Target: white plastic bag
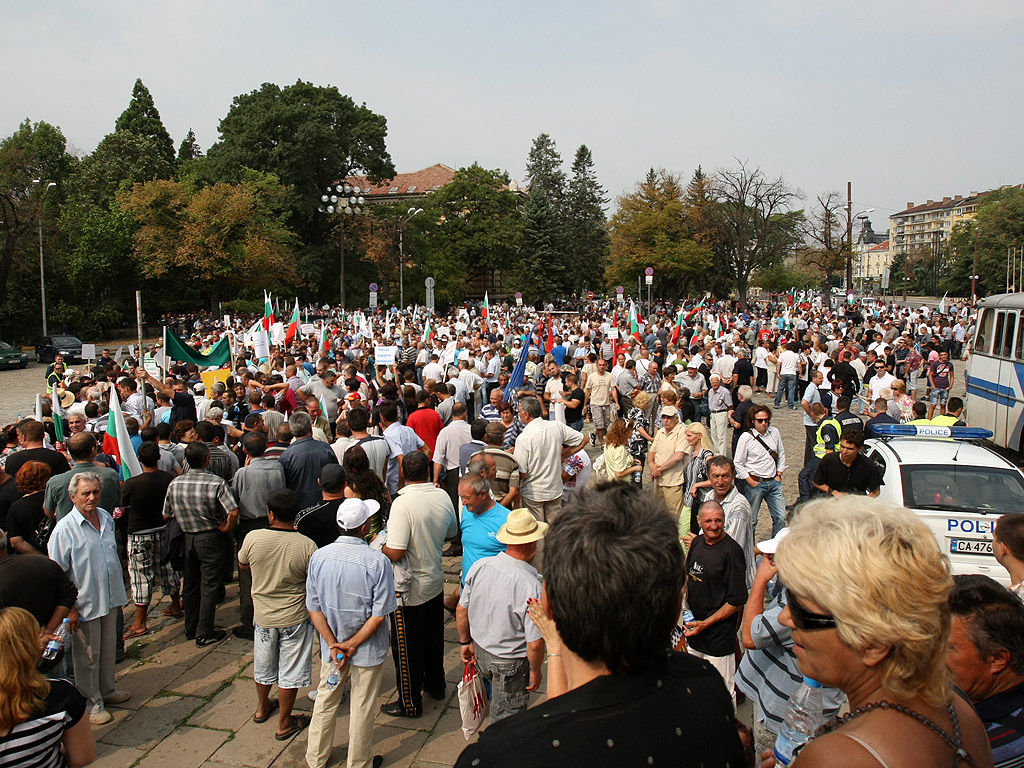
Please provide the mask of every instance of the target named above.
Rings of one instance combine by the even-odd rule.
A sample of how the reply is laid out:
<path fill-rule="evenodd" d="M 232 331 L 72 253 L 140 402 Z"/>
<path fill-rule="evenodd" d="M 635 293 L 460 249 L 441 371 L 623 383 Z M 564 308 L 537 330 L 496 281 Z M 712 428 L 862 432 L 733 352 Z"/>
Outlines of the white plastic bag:
<path fill-rule="evenodd" d="M 464 667 L 463 677 L 458 686 L 458 696 L 462 721 L 462 729 L 466 740 L 470 739 L 478 730 L 489 713 L 489 703 L 481 675 L 475 664 L 467 663 Z"/>

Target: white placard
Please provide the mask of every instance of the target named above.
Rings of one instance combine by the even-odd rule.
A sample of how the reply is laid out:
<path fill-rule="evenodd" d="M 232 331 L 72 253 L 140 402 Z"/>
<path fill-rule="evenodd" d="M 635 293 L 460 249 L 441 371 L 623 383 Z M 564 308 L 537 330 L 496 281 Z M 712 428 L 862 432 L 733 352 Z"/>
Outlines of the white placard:
<path fill-rule="evenodd" d="M 225 314 L 223 317 L 223 323 L 225 328 L 230 328 L 231 326 L 231 318 L 229 314 Z"/>
<path fill-rule="evenodd" d="M 397 356 L 397 346 L 378 346 L 374 345 L 374 359 L 375 365 L 383 365 L 390 366 L 395 364 Z"/>
<path fill-rule="evenodd" d="M 608 338 L 613 339 L 619 339 L 619 328 L 610 328 L 607 333 Z"/>
<path fill-rule="evenodd" d="M 253 339 L 254 353 L 257 358 L 269 357 L 269 341 L 268 334 L 264 329 L 254 334 Z"/>
<path fill-rule="evenodd" d="M 159 377 L 160 375 L 159 369 L 156 361 L 152 355 L 146 354 L 143 359 L 145 371 L 155 377 Z"/>
<path fill-rule="evenodd" d="M 271 326 L 270 336 L 272 344 L 279 345 L 283 345 L 285 341 L 285 331 L 283 323 L 277 322 Z"/>
<path fill-rule="evenodd" d="M 455 322 L 455 330 L 458 332 L 465 332 L 468 328 L 468 324 L 461 322 Z"/>
<path fill-rule="evenodd" d="M 523 306 L 523 301 L 522 297 L 517 297 L 516 300 L 516 304 L 519 308 Z"/>
<path fill-rule="evenodd" d="M 302 336 L 307 336 L 316 333 L 316 328 L 314 324 L 310 323 L 301 324 L 299 329 Z"/>
<path fill-rule="evenodd" d="M 81 357 L 86 360 L 96 360 L 96 349 L 95 344 L 87 344 L 83 343 L 82 346 Z"/>

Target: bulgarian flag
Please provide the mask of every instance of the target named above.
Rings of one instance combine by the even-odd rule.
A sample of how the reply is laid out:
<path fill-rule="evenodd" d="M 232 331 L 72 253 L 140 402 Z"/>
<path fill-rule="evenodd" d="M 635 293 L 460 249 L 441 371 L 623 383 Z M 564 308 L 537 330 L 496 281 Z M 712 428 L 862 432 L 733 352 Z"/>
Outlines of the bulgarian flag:
<path fill-rule="evenodd" d="M 677 314 L 675 323 L 671 337 L 671 343 L 676 344 L 678 343 L 683 326 L 684 326 L 689 315 L 684 317 L 682 305 Z"/>
<path fill-rule="evenodd" d="M 705 296 L 701 301 L 688 312 L 684 318 L 684 322 L 686 322 L 704 306 L 707 297 Z"/>
<path fill-rule="evenodd" d="M 121 480 L 126 480 L 132 477 L 142 474 L 142 469 L 136 455 L 127 431 L 123 414 L 119 402 L 116 388 L 111 387 L 107 428 L 103 440 L 103 452 L 115 459 L 119 467 Z"/>
<path fill-rule="evenodd" d="M 637 339 L 637 341 L 642 341 L 639 329 L 639 317 L 634 304 L 631 300 L 630 306 L 629 323 L 629 335 Z"/>
<path fill-rule="evenodd" d="M 262 323 L 264 329 L 269 333 L 270 329 L 274 322 L 274 312 L 270 294 L 265 290 L 264 317 Z"/>
<path fill-rule="evenodd" d="M 423 333 L 423 344 L 428 347 L 428 353 L 430 343 L 433 341 L 434 333 L 429 315 L 427 316 Z"/>
<path fill-rule="evenodd" d="M 483 306 L 481 312 L 481 317 L 486 320 L 489 320 L 490 316 L 488 294 L 486 290 L 483 302 Z"/>
<path fill-rule="evenodd" d="M 62 443 L 65 441 L 64 428 L 64 423 L 67 417 L 66 413 L 62 406 L 60 395 L 57 388 L 53 387 L 51 395 L 52 399 L 52 414 L 56 441 Z"/>
<path fill-rule="evenodd" d="M 548 354 L 552 351 L 555 345 L 555 339 L 553 329 L 552 315 L 549 311 L 548 318 L 548 333 L 545 349 Z"/>
<path fill-rule="evenodd" d="M 327 332 L 326 323 L 322 321 L 321 326 L 319 344 L 319 351 L 321 355 L 327 355 L 329 352 L 329 342 Z"/>
<path fill-rule="evenodd" d="M 290 322 L 287 329 L 285 339 L 285 345 L 288 346 L 297 335 L 299 327 L 299 311 L 297 299 L 296 299 Z"/>

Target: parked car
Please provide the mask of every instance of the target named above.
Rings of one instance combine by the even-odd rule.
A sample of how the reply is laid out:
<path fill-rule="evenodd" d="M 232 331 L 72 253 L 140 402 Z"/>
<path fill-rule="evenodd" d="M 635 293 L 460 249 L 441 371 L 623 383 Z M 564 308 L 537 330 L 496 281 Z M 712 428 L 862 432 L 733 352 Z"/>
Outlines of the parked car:
<path fill-rule="evenodd" d="M 937 434 L 955 434 L 958 428 L 948 431 L 943 428 L 923 427 L 918 432 L 935 432 L 936 436 L 896 437 L 866 440 L 864 453 L 878 466 L 884 481 L 879 498 L 911 509 L 933 532 L 943 553 L 949 557 L 953 574 L 980 574 L 989 576 L 1008 586 L 1010 582 L 1006 571 L 997 563 L 993 554 L 992 533 L 996 521 L 1002 514 L 1021 514 L 1024 510 L 1024 473 L 1004 457 L 978 443 Z M 900 425 L 901 432 L 910 425 Z"/>
<path fill-rule="evenodd" d="M 82 342 L 77 337 L 68 335 L 45 336 L 36 347 L 35 358 L 37 362 L 53 362 L 57 353 L 63 354 L 66 363 L 81 362 Z"/>
<path fill-rule="evenodd" d="M 18 348 L 13 346 L 6 342 L 0 340 L 0 369 L 21 368 L 26 368 L 28 361 L 28 356 Z"/>

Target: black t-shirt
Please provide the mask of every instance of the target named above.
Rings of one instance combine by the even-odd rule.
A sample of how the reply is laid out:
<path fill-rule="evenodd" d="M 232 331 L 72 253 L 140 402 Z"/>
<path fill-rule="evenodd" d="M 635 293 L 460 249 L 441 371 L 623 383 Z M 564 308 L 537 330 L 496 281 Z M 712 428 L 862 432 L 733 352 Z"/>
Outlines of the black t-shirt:
<path fill-rule="evenodd" d="M 183 393 L 173 392 L 171 400 L 171 410 L 169 418 L 169 423 L 172 428 L 178 421 L 187 420 L 195 421 L 197 417 L 195 402 L 193 396 L 187 393 Z"/>
<path fill-rule="evenodd" d="M 754 377 L 754 367 L 748 358 L 740 358 L 734 366 L 733 372 L 737 377 L 738 386 L 746 385 L 750 385 L 752 377 Z"/>
<path fill-rule="evenodd" d="M 628 766 L 741 766 L 746 764 L 733 719 L 731 702 L 720 675 L 704 660 L 682 653 L 669 653 L 665 661 L 645 671 L 600 676 L 582 686 L 488 726 L 476 743 L 468 745 L 456 761 L 456 768 L 561 768 L 583 764 L 591 768 L 622 768 Z"/>
<path fill-rule="evenodd" d="M 140 475 L 128 479 L 124 484 L 122 496 L 123 504 L 128 510 L 128 534 L 149 530 L 163 528 L 167 522 L 163 517 L 164 502 L 169 485 L 174 478 L 174 474 L 161 470 L 154 472 L 144 472 Z"/>
<path fill-rule="evenodd" d="M 43 522 L 47 519 L 43 511 L 44 491 L 40 491 L 22 497 L 12 504 L 8 516 L 8 534 L 11 538 L 19 537 L 43 553 L 47 552 L 46 543 L 53 528 L 44 531 Z"/>
<path fill-rule="evenodd" d="M 59 565 L 47 557 L 36 555 L 15 554 L 0 558 L 0 607 L 20 607 L 30 612 L 40 625 L 45 625 L 50 619 L 57 605 L 73 608 L 79 592 Z"/>
<path fill-rule="evenodd" d="M 0 485 L 0 530 L 7 531 L 7 518 L 11 504 L 17 500 L 22 496 L 13 477 L 10 477 Z"/>
<path fill-rule="evenodd" d="M 70 466 L 66 458 L 56 450 L 41 447 L 27 449 L 13 453 L 6 460 L 5 471 L 14 478 L 18 472 L 28 461 L 39 461 L 48 465 L 51 470 L 51 477 L 70 471 Z"/>
<path fill-rule="evenodd" d="M 579 406 L 576 408 L 565 407 L 565 421 L 568 423 L 574 423 L 580 421 L 583 417 L 583 403 L 585 398 L 585 394 L 583 390 L 577 387 L 571 391 L 570 396 L 566 399 L 579 401 Z"/>
<path fill-rule="evenodd" d="M 25 722 L 15 725 L 6 735 L 0 736 L 0 764 L 16 766 L 43 765 L 66 766 L 67 762 L 60 751 L 64 732 L 76 724 L 85 715 L 86 699 L 69 681 L 60 679 L 49 679 L 50 688 L 42 711 L 31 716 Z M 54 722 L 60 723 L 61 727 L 52 728 Z"/>
<path fill-rule="evenodd" d="M 339 535 L 339 530 L 336 517 L 337 510 L 344 499 L 335 499 L 322 502 L 300 511 L 296 518 L 296 528 L 301 533 L 314 541 L 319 549 L 336 541 Z"/>
<path fill-rule="evenodd" d="M 708 545 L 702 534 L 694 539 L 686 560 L 687 584 L 687 602 L 696 619 L 701 620 L 706 619 L 727 603 L 736 606 L 744 606 L 747 598 L 745 558 L 741 546 L 727 535 L 714 545 Z M 687 642 L 693 649 L 712 656 L 725 656 L 734 653 L 736 644 L 737 617 L 733 616 L 710 626 L 697 635 L 687 638 Z"/>
<path fill-rule="evenodd" d="M 878 488 L 883 484 L 882 478 L 877 465 L 867 457 L 858 454 L 852 466 L 848 467 L 842 462 L 839 453 L 834 453 L 825 456 L 822 460 L 812 481 L 818 485 L 827 485 L 830 490 L 836 490 L 844 493 L 865 494 Z"/>

